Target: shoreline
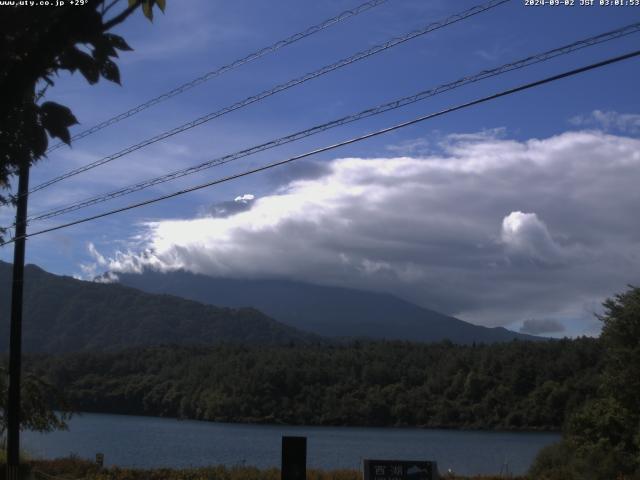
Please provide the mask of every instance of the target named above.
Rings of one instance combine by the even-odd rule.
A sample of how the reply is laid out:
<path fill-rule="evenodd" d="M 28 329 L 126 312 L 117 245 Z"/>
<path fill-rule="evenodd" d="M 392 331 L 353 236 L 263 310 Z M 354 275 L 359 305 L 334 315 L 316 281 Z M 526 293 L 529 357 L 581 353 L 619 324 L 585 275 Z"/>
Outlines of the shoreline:
<path fill-rule="evenodd" d="M 59 458 L 74 453 L 82 458 L 93 459 L 97 451 L 105 455 L 105 464 L 147 469 L 168 468 L 183 468 L 211 465 L 252 465 L 262 469 L 280 466 L 280 445 L 282 436 L 305 436 L 308 440 L 308 468 L 328 469 L 359 469 L 362 458 L 379 458 L 417 460 L 436 460 L 444 472 L 450 468 L 465 474 L 497 474 L 506 460 L 512 472 L 522 475 L 528 470 L 539 450 L 560 440 L 560 435 L 541 432 L 508 432 L 431 429 L 265 425 L 209 422 L 161 417 L 84 413 L 71 419 L 70 431 L 47 434 L 26 431 L 22 446 L 35 458 Z"/>
<path fill-rule="evenodd" d="M 168 420 L 174 420 L 180 422 L 199 422 L 222 425 L 231 425 L 236 426 L 240 425 L 268 427 L 317 428 L 345 428 L 419 430 L 455 431 L 473 433 L 473 432 L 492 433 L 507 433 L 550 434 L 561 434 L 561 429 L 533 428 L 529 427 L 514 429 L 505 429 L 461 427 L 419 425 L 375 425 L 353 424 L 295 424 L 261 421 L 253 419 L 250 421 L 223 421 L 192 418 L 185 418 L 137 413 L 105 412 L 106 411 L 84 411 L 72 412 L 72 416 L 82 416 L 83 414 L 100 415 L 109 415 L 131 417 L 139 417 Z"/>

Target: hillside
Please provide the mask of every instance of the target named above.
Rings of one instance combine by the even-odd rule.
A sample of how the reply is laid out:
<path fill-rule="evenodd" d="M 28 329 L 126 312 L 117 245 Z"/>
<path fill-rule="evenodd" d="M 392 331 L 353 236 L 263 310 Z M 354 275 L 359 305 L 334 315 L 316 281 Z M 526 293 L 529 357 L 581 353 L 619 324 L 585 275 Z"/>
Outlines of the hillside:
<path fill-rule="evenodd" d="M 268 345 L 318 342 L 318 338 L 282 324 L 251 308 L 234 309 L 213 307 L 169 295 L 148 294 L 122 285 L 87 282 L 48 273 L 34 265 L 27 265 L 25 271 L 23 346 L 24 352 L 62 352 L 96 350 L 113 350 L 125 347 L 169 344 L 210 345 L 223 342 Z M 0 344 L 0 352 L 8 351 L 11 264 L 0 262 Z"/>
<path fill-rule="evenodd" d="M 447 339 L 460 344 L 503 342 L 515 339 L 539 341 L 540 337 L 521 334 L 502 328 L 490 328 L 474 325 L 456 318 L 423 308 L 388 294 L 383 294 L 344 288 L 322 286 L 283 280 L 259 280 L 216 278 L 179 271 L 164 273 L 148 270 L 141 274 L 117 274 L 121 284 L 152 293 L 166 293 L 208 304 L 235 308 L 251 306 L 290 326 L 327 337 L 351 337 L 424 342 L 435 342 Z"/>

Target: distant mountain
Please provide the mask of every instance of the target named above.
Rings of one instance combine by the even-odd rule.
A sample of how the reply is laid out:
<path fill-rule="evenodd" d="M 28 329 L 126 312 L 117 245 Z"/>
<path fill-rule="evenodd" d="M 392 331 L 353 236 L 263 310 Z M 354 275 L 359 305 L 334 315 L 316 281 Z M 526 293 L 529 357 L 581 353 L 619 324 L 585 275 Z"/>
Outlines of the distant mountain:
<path fill-rule="evenodd" d="M 459 344 L 504 342 L 514 339 L 539 341 L 540 337 L 521 334 L 500 327 L 490 328 L 474 325 L 440 313 L 420 307 L 391 295 L 344 288 L 323 286 L 283 280 L 244 280 L 212 277 L 181 271 L 164 273 L 148 270 L 140 274 L 118 274 L 120 283 L 151 293 L 167 293 L 209 304 L 236 308 L 244 306 L 251 306 L 292 327 L 327 337 L 367 337 L 375 339 L 404 340 L 420 342 L 434 342 L 446 339 Z"/>
<path fill-rule="evenodd" d="M 93 350 L 113 350 L 125 347 L 169 344 L 208 345 L 219 343 L 234 343 L 271 345 L 297 343 L 317 343 L 319 338 L 282 324 L 251 308 L 235 309 L 213 307 L 173 296 L 145 293 L 122 285 L 87 282 L 48 273 L 34 265 L 27 265 L 25 271 L 23 346 L 24 352 L 42 352 L 51 353 Z M 8 350 L 11 273 L 12 265 L 0 261 L 0 353 Z"/>

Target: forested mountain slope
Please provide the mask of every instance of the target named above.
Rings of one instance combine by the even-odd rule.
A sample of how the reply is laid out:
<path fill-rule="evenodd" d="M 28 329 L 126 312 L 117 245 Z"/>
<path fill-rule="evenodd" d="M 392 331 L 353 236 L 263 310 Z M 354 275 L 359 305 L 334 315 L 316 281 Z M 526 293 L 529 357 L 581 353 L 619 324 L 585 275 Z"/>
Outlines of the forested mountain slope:
<path fill-rule="evenodd" d="M 321 339 L 282 324 L 251 308 L 235 309 L 214 307 L 169 295 L 150 294 L 120 285 L 80 281 L 72 278 L 50 274 L 34 265 L 26 265 L 25 276 L 23 334 L 23 348 L 25 352 L 64 352 L 88 350 L 113 350 L 125 347 L 170 344 L 195 345 L 210 345 L 223 342 L 232 343 L 263 344 L 314 343 Z M 11 265 L 0 261 L 0 351 L 8 351 L 11 280 Z"/>
<path fill-rule="evenodd" d="M 213 305 L 229 307 L 254 307 L 275 319 L 293 327 L 327 337 L 348 337 L 411 341 L 416 342 L 435 342 L 447 339 L 460 344 L 503 342 L 515 339 L 528 340 L 537 340 L 541 338 L 514 332 L 503 328 L 489 328 L 476 325 L 413 304 L 391 295 L 344 288 L 323 286 L 285 280 L 216 278 L 179 271 L 164 273 L 148 270 L 140 274 L 117 274 L 121 283 L 150 293 L 167 293 Z"/>

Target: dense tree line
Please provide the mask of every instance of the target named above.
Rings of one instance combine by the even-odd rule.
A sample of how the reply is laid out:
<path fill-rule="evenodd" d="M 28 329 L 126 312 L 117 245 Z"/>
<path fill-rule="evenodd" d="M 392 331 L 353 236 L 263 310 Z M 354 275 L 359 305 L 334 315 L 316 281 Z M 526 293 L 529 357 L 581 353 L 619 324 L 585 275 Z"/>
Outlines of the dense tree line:
<path fill-rule="evenodd" d="M 429 345 L 398 342 L 361 342 L 340 346 L 253 347 L 226 345 L 211 347 L 161 347 L 127 350 L 115 353 L 87 353 L 31 357 L 28 363 L 31 370 L 45 376 L 65 394 L 71 404 L 79 411 L 137 414 L 232 422 L 265 422 L 286 424 L 408 426 L 497 429 L 560 429 L 569 413 L 595 395 L 602 354 L 600 344 L 593 338 L 545 342 L 514 342 L 494 345 L 458 346 L 447 342 Z"/>
<path fill-rule="evenodd" d="M 598 377 L 598 387 L 596 396 L 589 399 L 569 414 L 563 429 L 563 439 L 559 444 L 548 447 L 541 452 L 531 470 L 531 477 L 541 480 L 561 480 L 640 479 L 640 288 L 632 287 L 627 291 L 604 302 L 605 312 L 600 318 L 604 323 L 599 342 L 603 351 L 601 373 Z"/>

